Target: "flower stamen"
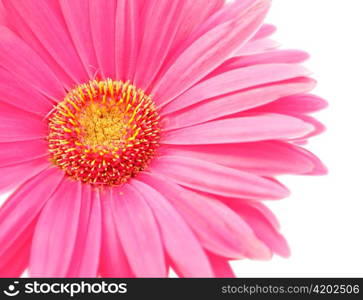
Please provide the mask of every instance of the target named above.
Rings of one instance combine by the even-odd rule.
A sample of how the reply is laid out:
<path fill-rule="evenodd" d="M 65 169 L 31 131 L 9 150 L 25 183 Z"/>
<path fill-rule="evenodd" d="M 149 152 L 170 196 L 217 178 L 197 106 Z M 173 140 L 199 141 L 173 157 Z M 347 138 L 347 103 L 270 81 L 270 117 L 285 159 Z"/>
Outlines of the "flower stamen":
<path fill-rule="evenodd" d="M 100 81 L 95 80 L 78 86 L 70 91 L 62 102 L 58 104 L 49 118 L 49 131 L 47 140 L 52 163 L 65 171 L 67 175 L 74 179 L 87 183 L 110 185 L 120 185 L 146 168 L 154 155 L 160 138 L 159 116 L 151 97 L 145 94 L 142 90 L 127 82 L 108 80 Z"/>

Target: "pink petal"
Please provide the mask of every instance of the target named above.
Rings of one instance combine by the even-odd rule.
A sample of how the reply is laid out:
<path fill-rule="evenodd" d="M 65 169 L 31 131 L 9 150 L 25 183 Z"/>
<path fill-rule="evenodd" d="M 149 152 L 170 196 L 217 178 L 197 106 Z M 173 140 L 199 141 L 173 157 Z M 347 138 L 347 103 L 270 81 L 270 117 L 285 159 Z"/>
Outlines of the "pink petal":
<path fill-rule="evenodd" d="M 98 268 L 100 256 L 101 242 L 101 206 L 98 192 L 89 185 L 82 185 L 82 200 L 78 228 L 77 239 L 74 248 L 74 252 L 67 277 L 98 277 Z"/>
<path fill-rule="evenodd" d="M 133 78 L 137 64 L 137 59 L 140 48 L 140 40 L 142 35 L 141 26 L 141 13 L 144 2 L 139 0 L 129 1 L 123 0 L 119 0 L 117 4 L 115 22 L 115 51 L 116 77 L 124 81 L 129 80 Z"/>
<path fill-rule="evenodd" d="M 260 202 L 252 201 L 248 201 L 248 204 L 253 207 L 261 213 L 269 223 L 272 227 L 274 227 L 277 232 L 280 228 L 280 225 L 278 220 L 276 216 L 274 214 L 267 206 Z M 244 200 L 242 201 L 246 201 L 248 200 Z"/>
<path fill-rule="evenodd" d="M 26 244 L 30 244 L 30 239 L 33 233 L 34 227 L 34 223 L 40 211 L 58 185 L 63 176 L 58 170 L 51 168 L 39 174 L 26 182 L 22 185 L 11 195 L 0 209 L 0 242 L 1 246 L 0 251 L 0 269 L 4 269 L 0 274 L 7 271 L 4 266 L 10 262 L 17 264 L 17 259 L 21 260 L 25 259 L 22 253 L 17 257 L 13 255 L 20 249 L 27 248 Z M 19 267 L 24 265 L 19 262 L 18 271 L 24 271 Z"/>
<path fill-rule="evenodd" d="M 169 130 L 181 128 L 203 123 L 208 121 L 240 112 L 250 109 L 256 108 L 257 111 L 259 106 L 276 100 L 282 97 L 300 93 L 308 92 L 315 87 L 315 81 L 308 78 L 295 78 L 290 80 L 275 83 L 233 93 L 228 95 L 218 96 L 207 101 L 204 101 L 180 111 L 175 112 L 169 115 L 164 116 L 162 120 L 164 130 Z M 165 112 L 161 110 L 161 115 L 165 115 Z"/>
<path fill-rule="evenodd" d="M 291 116 L 301 120 L 307 124 L 311 124 L 309 125 L 314 129 L 311 131 L 306 133 L 304 136 L 296 138 L 296 141 L 308 139 L 309 138 L 320 134 L 324 132 L 326 129 L 325 125 L 319 121 L 315 118 L 307 115 L 301 114 L 291 114 Z"/>
<path fill-rule="evenodd" d="M 230 70 L 217 75 L 199 83 L 171 102 L 163 109 L 163 114 L 171 113 L 200 102 L 204 100 L 256 86 L 277 82 L 303 76 L 310 74 L 306 69 L 298 65 L 288 64 L 266 64 L 264 65 L 258 65 Z M 159 104 L 162 106 L 167 103 L 164 102 Z"/>
<path fill-rule="evenodd" d="M 229 264 L 227 259 L 221 257 L 210 253 L 209 255 L 209 259 L 212 265 L 212 267 L 214 271 L 215 277 L 220 278 L 234 278 L 236 277 L 230 265 Z"/>
<path fill-rule="evenodd" d="M 32 86 L 40 92 L 56 102 L 61 99 L 66 95 L 62 85 L 52 72 L 51 68 L 49 68 L 33 50 L 27 46 L 24 42 L 8 29 L 0 26 L 0 34 L 1 38 L 0 49 L 0 65 L 14 75 L 24 81 L 28 82 Z"/>
<path fill-rule="evenodd" d="M 112 197 L 110 190 L 100 191 L 101 202 L 102 206 L 102 245 L 100 261 L 100 273 L 102 277 L 134 277 L 134 276 L 131 270 L 117 232 L 115 223 L 113 219 L 111 203 Z"/>
<path fill-rule="evenodd" d="M 28 228 L 22 236 L 17 243 L 12 246 L 12 250 L 10 256 L 6 260 L 2 259 L 0 262 L 0 278 L 14 278 L 19 277 L 23 274 L 27 267 L 29 263 L 30 250 L 31 242 L 31 236 L 34 225 L 32 227 Z"/>
<path fill-rule="evenodd" d="M 310 160 L 313 164 L 313 169 L 308 172 L 305 172 L 304 175 L 325 175 L 328 173 L 328 169 L 327 168 L 321 160 L 315 155 L 311 152 L 303 148 L 299 147 L 299 152 L 300 150 L 301 154 L 307 156 L 305 157 L 309 157 Z"/>
<path fill-rule="evenodd" d="M 179 27 L 181 27 L 182 18 L 188 9 L 188 1 L 153 0 L 145 1 L 145 5 L 142 16 L 143 32 L 134 80 L 137 86 L 145 90 L 147 89 L 157 74 L 169 52 Z"/>
<path fill-rule="evenodd" d="M 11 73 L 4 69 L 0 69 L 0 102 L 4 102 L 11 105 L 15 106 L 20 109 L 42 116 L 47 115 L 52 108 L 52 102 L 48 99 L 39 93 L 27 82 L 14 77 Z"/>
<path fill-rule="evenodd" d="M 214 75 L 235 69 L 248 67 L 250 66 L 268 64 L 295 64 L 300 63 L 308 59 L 310 57 L 306 52 L 298 50 L 277 50 L 263 53 L 250 55 L 236 56 L 228 60 L 219 67 L 211 73 Z"/>
<path fill-rule="evenodd" d="M 251 40 L 255 40 L 262 39 L 268 37 L 273 34 L 276 30 L 276 27 L 273 25 L 269 24 L 266 24 L 262 25 L 260 29 L 259 29 L 255 35 Z"/>
<path fill-rule="evenodd" d="M 193 158 L 213 162 L 228 167 L 245 171 L 264 176 L 272 176 L 284 174 L 302 174 L 310 172 L 316 168 L 316 158 L 312 153 L 308 152 L 297 146 L 288 143 L 276 141 L 262 141 L 264 142 L 234 144 L 231 146 L 227 146 L 222 144 L 212 145 L 191 145 L 185 146 L 175 145 L 165 146 L 160 150 L 163 155 L 170 155 Z"/>
<path fill-rule="evenodd" d="M 0 167 L 16 164 L 33 160 L 38 158 L 48 156 L 47 149 L 47 143 L 43 140 L 33 140 L 31 141 L 20 142 L 6 143 L 0 143 Z"/>
<path fill-rule="evenodd" d="M 158 227 L 151 210 L 140 193 L 127 183 L 121 189 L 113 189 L 113 198 L 111 204 L 113 215 L 117 230 L 130 265 L 134 273 L 138 277 L 166 277 L 166 270 L 164 254 L 162 243 Z"/>
<path fill-rule="evenodd" d="M 214 194 L 239 198 L 244 197 L 250 199 L 278 199 L 286 197 L 289 194 L 285 187 L 275 182 L 253 174 L 215 164 L 207 161 L 192 158 L 173 156 L 163 156 L 156 159 L 152 167 L 153 172 L 159 173 L 164 175 L 181 185 L 201 191 Z"/>
<path fill-rule="evenodd" d="M 183 277 L 213 277 L 213 272 L 209 263 L 208 259 L 199 242 L 188 226 L 182 218 L 163 196 L 154 189 L 147 185 L 137 180 L 132 180 L 131 183 L 140 193 L 151 208 L 159 225 L 164 245 L 169 256 L 177 273 Z"/>
<path fill-rule="evenodd" d="M 45 169 L 49 167 L 50 164 L 47 157 L 43 157 L 23 163 L 8 165 L 5 167 L 0 167 L 0 193 L 8 191 L 15 188 L 23 182 L 36 175 Z"/>
<path fill-rule="evenodd" d="M 250 111 L 257 112 L 275 112 L 292 115 L 301 114 L 311 113 L 326 108 L 328 104 L 325 100 L 317 96 L 309 94 L 302 94 L 298 95 L 293 95 L 281 98 L 281 99 L 253 109 Z"/>
<path fill-rule="evenodd" d="M 89 16 L 89 5 L 90 1 L 59 0 L 59 3 L 71 38 L 85 69 L 87 73 L 90 78 L 94 78 L 94 77 L 98 70 L 98 65 L 94 49 L 91 31 L 91 24 Z"/>
<path fill-rule="evenodd" d="M 41 117 L 19 109 L 13 106 L 0 102 L 0 143 L 4 142 L 25 141 L 37 139 L 41 139 L 46 137 L 47 132 L 47 128 L 46 124 Z"/>
<path fill-rule="evenodd" d="M 29 27 L 26 21 L 22 18 L 14 7 L 12 1 L 4 0 L 6 6 L 5 13 L 6 22 L 3 24 L 7 27 L 24 41 L 34 52 L 38 54 L 41 58 L 52 70 L 54 74 L 61 82 L 64 87 L 68 89 L 74 85 L 74 81 L 70 78 L 66 71 L 59 66 L 54 60 L 52 56 L 47 51 L 40 42 Z"/>
<path fill-rule="evenodd" d="M 115 78 L 116 73 L 115 66 L 115 28 L 116 8 L 117 2 L 114 0 L 93 0 L 89 2 L 89 11 L 90 23 L 94 47 L 98 63 L 100 67 L 100 71 L 104 78 Z"/>
<path fill-rule="evenodd" d="M 2 1 L 0 1 L 0 25 L 6 24 L 6 14 L 5 9 L 3 5 Z"/>
<path fill-rule="evenodd" d="M 256 14 L 259 12 L 253 11 L 259 8 L 270 5 L 270 1 L 261 0 L 263 1 L 257 0 L 246 0 L 242 1 L 231 1 L 228 3 L 224 2 L 222 7 L 218 10 L 202 23 L 200 27 L 195 31 L 191 37 L 195 40 L 206 33 L 213 28 L 229 22 L 233 19 L 243 15 L 251 13 L 251 14 L 256 13 Z"/>
<path fill-rule="evenodd" d="M 257 54 L 266 53 L 264 52 L 272 51 L 281 46 L 279 43 L 271 39 L 267 38 L 265 39 L 251 40 L 250 42 L 244 45 L 239 50 L 234 53 L 235 56 L 240 56 Z"/>
<path fill-rule="evenodd" d="M 183 145 L 220 144 L 259 141 L 275 139 L 280 140 L 287 140 L 301 138 L 314 131 L 314 126 L 297 118 L 285 115 L 273 114 L 263 114 L 259 115 L 254 115 L 237 118 L 231 118 L 213 121 L 202 124 L 167 132 L 163 135 L 161 143 L 166 144 Z"/>
<path fill-rule="evenodd" d="M 187 0 L 183 3 L 187 5 L 187 9 L 184 9 L 182 19 L 182 25 L 178 26 L 176 34 L 170 50 L 160 71 L 157 77 L 156 76 L 156 81 L 164 75 L 165 73 L 180 55 L 182 53 L 197 39 L 204 33 L 211 28 L 207 28 L 203 33 L 199 29 L 207 22 L 204 22 L 220 12 L 225 4 L 225 0 L 217 0 L 201 1 Z"/>
<path fill-rule="evenodd" d="M 77 237 L 82 199 L 81 188 L 81 183 L 72 181 L 68 178 L 65 178 L 48 201 L 42 210 L 36 227 L 32 244 L 29 272 L 31 277 L 66 277 L 69 270 L 75 248 Z"/>
<path fill-rule="evenodd" d="M 248 202 L 232 200 L 228 201 L 228 205 L 244 219 L 249 225 L 253 230 L 258 238 L 262 241 L 274 252 L 281 256 L 286 257 L 290 256 L 290 250 L 288 245 L 284 237 L 277 231 L 275 227 L 271 225 L 269 221 L 261 211 L 252 206 L 250 206 Z"/>
<path fill-rule="evenodd" d="M 157 103 L 164 103 L 173 99 L 182 93 L 209 73 L 226 59 L 230 55 L 244 42 L 248 39 L 261 23 L 268 8 L 269 1 L 254 1 L 247 9 L 240 11 L 233 11 L 234 16 L 228 21 L 208 31 L 198 39 L 180 55 L 164 75 L 152 92 L 155 96 Z"/>
<path fill-rule="evenodd" d="M 68 34 L 68 31 L 58 3 L 56 1 L 40 0 L 31 3 L 26 0 L 9 1 L 5 0 L 6 6 L 12 6 L 13 8 L 26 23 L 34 35 L 57 64 L 62 67 L 67 74 L 77 83 L 81 83 L 87 80 L 88 77 L 70 38 Z"/>
<path fill-rule="evenodd" d="M 299 136 L 288 138 L 286 138 L 301 146 L 306 144 L 308 138 L 318 135 L 324 132 L 326 129 L 325 125 L 323 124 L 315 118 L 311 116 L 303 114 L 295 113 L 291 111 L 285 114 L 277 114 L 273 111 L 257 112 L 257 109 L 250 109 L 252 110 L 244 111 L 234 114 L 222 119 L 223 120 L 230 119 L 236 119 L 248 117 L 262 114 L 263 115 L 277 115 L 286 117 L 290 118 L 291 117 L 295 119 L 295 120 L 299 120 L 303 122 L 309 129 L 305 134 L 300 134 Z M 190 130 L 195 127 L 198 127 L 198 125 L 193 127 L 184 128 L 174 131 L 175 132 L 182 131 L 190 128 Z"/>
<path fill-rule="evenodd" d="M 144 173 L 140 178 L 149 185 L 156 189 L 166 197 L 173 205 L 193 230 L 204 247 L 212 252 L 225 257 L 236 258 L 251 257 L 249 258 L 264 259 L 271 257 L 270 251 L 256 238 L 253 232 L 245 222 L 236 214 L 226 206 L 210 197 L 206 197 L 202 195 L 183 188 L 161 176 L 154 173 Z"/>
<path fill-rule="evenodd" d="M 185 46 L 189 44 L 194 40 L 192 34 L 210 17 L 220 10 L 225 4 L 224 0 L 218 0 L 200 1 L 188 0 L 184 2 L 189 6 L 185 13 L 182 26 L 179 26 L 178 31 L 175 37 L 173 44 L 174 46 L 172 50 L 170 51 L 173 56 L 183 49 L 185 49 Z"/>

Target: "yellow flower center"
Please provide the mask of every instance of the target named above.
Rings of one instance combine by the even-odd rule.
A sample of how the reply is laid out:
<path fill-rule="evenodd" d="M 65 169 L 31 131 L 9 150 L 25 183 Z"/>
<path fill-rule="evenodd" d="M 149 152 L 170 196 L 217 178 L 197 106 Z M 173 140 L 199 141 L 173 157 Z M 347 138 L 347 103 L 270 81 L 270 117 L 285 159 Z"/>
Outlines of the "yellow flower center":
<path fill-rule="evenodd" d="M 76 87 L 69 92 L 63 101 L 58 104 L 49 118 L 48 146 L 52 163 L 62 169 L 72 178 L 84 182 L 103 185 L 120 185 L 147 167 L 156 150 L 160 136 L 159 117 L 153 101 L 150 96 L 146 95 L 143 91 L 128 83 L 108 79 L 101 81 L 94 80 Z"/>

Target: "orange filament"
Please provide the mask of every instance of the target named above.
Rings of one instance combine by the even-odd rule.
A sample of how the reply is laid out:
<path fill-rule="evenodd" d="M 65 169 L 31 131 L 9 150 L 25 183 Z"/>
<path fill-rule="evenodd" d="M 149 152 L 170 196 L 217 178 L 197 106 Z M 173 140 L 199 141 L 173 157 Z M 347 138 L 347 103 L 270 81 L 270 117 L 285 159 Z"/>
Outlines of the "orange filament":
<path fill-rule="evenodd" d="M 70 91 L 62 102 L 57 105 L 49 119 L 49 127 L 48 142 L 51 162 L 66 172 L 71 178 L 87 183 L 106 185 L 120 185 L 146 168 L 154 155 L 160 138 L 159 116 L 152 99 L 141 90 L 127 82 L 109 80 L 93 81 L 78 86 Z"/>

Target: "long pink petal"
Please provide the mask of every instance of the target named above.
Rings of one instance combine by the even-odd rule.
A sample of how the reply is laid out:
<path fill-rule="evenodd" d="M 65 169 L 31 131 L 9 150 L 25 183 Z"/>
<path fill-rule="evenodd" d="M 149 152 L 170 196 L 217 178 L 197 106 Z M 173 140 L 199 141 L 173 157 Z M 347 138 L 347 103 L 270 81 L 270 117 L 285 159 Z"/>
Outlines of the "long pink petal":
<path fill-rule="evenodd" d="M 173 156 L 163 156 L 156 159 L 152 167 L 153 172 L 165 175 L 180 184 L 187 187 L 194 188 L 200 191 L 238 198 L 244 197 L 250 199 L 280 199 L 285 197 L 289 194 L 286 188 L 275 182 L 265 178 L 258 176 L 254 174 L 222 166 L 203 160 L 192 158 Z"/>
<path fill-rule="evenodd" d="M 113 215 L 117 230 L 130 265 L 134 273 L 138 277 L 166 277 L 166 270 L 164 252 L 160 235 L 159 230 L 151 210 L 140 193 L 127 183 L 121 189 L 113 189 L 113 198 L 111 204 Z"/>
<path fill-rule="evenodd" d="M 149 185 L 163 194 L 163 196 L 169 200 L 193 230 L 204 247 L 212 252 L 225 257 L 236 258 L 251 257 L 249 258 L 264 259 L 271 257 L 270 251 L 257 239 L 253 232 L 249 227 L 241 218 L 225 205 L 219 201 L 215 201 L 213 198 L 204 196 L 183 188 L 161 176 L 154 173 L 145 173 L 139 178 Z"/>
<path fill-rule="evenodd" d="M 328 173 L 328 169 L 327 168 L 324 164 L 316 155 L 309 151 L 305 149 L 300 147 L 299 149 L 302 154 L 307 156 L 310 159 L 314 166 L 312 170 L 303 174 L 307 175 L 325 175 Z"/>
<path fill-rule="evenodd" d="M 165 146 L 160 150 L 163 155 L 171 155 L 194 158 L 212 162 L 232 168 L 246 171 L 263 176 L 274 176 L 284 174 L 304 174 L 313 171 L 316 167 L 316 157 L 311 153 L 306 151 L 299 147 L 289 143 L 274 141 L 262 141 L 264 142 L 234 144 L 231 146 L 227 146 L 222 144 L 212 145 L 191 145 L 185 146 L 175 145 Z"/>
<path fill-rule="evenodd" d="M 117 0 L 93 0 L 89 2 L 89 14 L 93 43 L 98 63 L 100 67 L 100 71 L 104 78 L 115 78 L 116 73 L 115 66 L 115 21 Z"/>
<path fill-rule="evenodd" d="M 59 80 L 63 86 L 67 89 L 71 88 L 74 84 L 74 82 L 66 71 L 55 62 L 52 56 L 43 46 L 36 36 L 29 27 L 26 20 L 25 21 L 13 6 L 13 1 L 3 0 L 6 6 L 5 11 L 5 18 L 6 22 L 3 24 L 23 40 L 34 52 L 38 54 L 41 58 L 52 70 L 54 74 Z"/>
<path fill-rule="evenodd" d="M 38 92 L 27 82 L 15 77 L 8 71 L 4 69 L 0 68 L 0 102 L 4 102 L 8 104 L 12 105 L 20 109 L 42 116 L 46 116 L 52 108 L 52 102 Z"/>
<path fill-rule="evenodd" d="M 258 13 L 257 10 L 263 6 L 266 6 L 270 4 L 268 1 L 262 0 L 245 0 L 241 1 L 231 1 L 228 3 L 224 2 L 224 5 L 218 10 L 203 22 L 191 36 L 190 39 L 194 40 L 200 37 L 212 29 L 218 26 L 228 23 L 232 19 L 240 17 L 250 13 Z M 251 39 L 255 36 L 252 34 Z M 257 28 L 256 31 L 260 31 Z M 244 41 L 245 43 L 249 41 Z"/>
<path fill-rule="evenodd" d="M 22 80 L 27 82 L 41 93 L 56 101 L 58 101 L 66 95 L 63 87 L 59 80 L 55 76 L 52 71 L 41 59 L 38 55 L 10 30 L 4 27 L 0 26 L 0 34 L 1 38 L 0 49 L 0 65 L 14 75 Z"/>
<path fill-rule="evenodd" d="M 234 53 L 235 56 L 253 55 L 265 53 L 267 52 L 276 50 L 277 48 L 281 46 L 279 43 L 274 40 L 267 38 L 263 39 L 253 40 L 246 44 Z"/>
<path fill-rule="evenodd" d="M 5 9 L 3 5 L 2 1 L 0 1 L 0 25 L 6 24 L 6 14 Z"/>
<path fill-rule="evenodd" d="M 251 41 L 261 39 L 268 37 L 274 33 L 275 33 L 276 29 L 277 28 L 273 25 L 269 24 L 263 24 L 261 27 L 251 39 Z"/>
<path fill-rule="evenodd" d="M 72 181 L 68 178 L 65 178 L 43 208 L 40 215 L 35 231 L 32 246 L 29 270 L 30 276 L 35 277 L 66 277 L 71 263 L 77 236 L 82 199 L 81 190 L 81 183 Z"/>
<path fill-rule="evenodd" d="M 98 277 L 98 269 L 100 257 L 101 241 L 101 206 L 98 192 L 89 185 L 82 185 L 82 197 L 81 210 L 79 220 L 77 238 L 74 248 L 74 252 L 67 277 Z"/>
<path fill-rule="evenodd" d="M 206 20 L 221 9 L 225 4 L 224 0 L 194 1 L 196 0 L 186 0 L 188 7 L 187 11 L 185 13 L 182 26 L 179 26 L 178 31 L 175 37 L 173 44 L 172 50 L 170 51 L 172 56 L 176 54 L 183 49 L 185 49 L 185 45 L 189 43 L 193 38 L 192 33 L 196 31 L 203 23 Z"/>
<path fill-rule="evenodd" d="M 243 68 L 256 65 L 271 64 L 295 64 L 300 63 L 304 61 L 310 57 L 306 52 L 298 50 L 277 50 L 275 51 L 270 51 L 265 53 L 250 55 L 237 56 L 232 58 L 228 60 L 215 70 L 211 75 L 215 75 L 221 73 L 234 69 Z"/>
<path fill-rule="evenodd" d="M 228 260 L 222 257 L 209 253 L 209 259 L 212 265 L 213 270 L 214 270 L 215 277 L 220 278 L 232 278 L 236 277 L 230 265 L 229 264 Z"/>
<path fill-rule="evenodd" d="M 12 247 L 10 256 L 6 260 L 1 257 L 0 266 L 0 278 L 12 278 L 21 277 L 21 276 L 28 266 L 29 262 L 31 241 L 32 234 L 34 226 L 33 224 L 24 232 L 18 240 Z"/>
<path fill-rule="evenodd" d="M 141 15 L 142 7 L 145 3 L 139 0 L 130 1 L 126 0 L 119 0 L 117 4 L 115 22 L 115 57 L 116 77 L 121 80 L 125 81 L 133 79 L 137 66 L 137 60 L 140 48 L 142 33 L 142 22 Z"/>
<path fill-rule="evenodd" d="M 45 157 L 47 154 L 47 143 L 43 140 L 34 140 L 32 141 L 19 142 L 7 143 L 0 143 L 0 167 L 2 167 L 20 163 L 25 162 L 42 157 Z"/>
<path fill-rule="evenodd" d="M 322 109 L 326 108 L 328 104 L 325 100 L 317 96 L 309 94 L 302 94 L 298 95 L 294 95 L 283 97 L 275 101 L 253 109 L 250 111 L 255 112 L 275 112 L 294 115 L 299 114 L 303 114 L 312 113 Z"/>
<path fill-rule="evenodd" d="M 288 138 L 288 136 L 282 140 L 290 140 L 299 145 L 306 145 L 307 139 L 320 134 L 324 132 L 326 129 L 325 125 L 312 116 L 300 113 L 295 113 L 290 110 L 284 114 L 276 114 L 276 112 L 271 110 L 262 112 L 264 111 L 259 112 L 257 107 L 256 110 L 254 109 L 249 110 L 240 112 L 226 117 L 219 120 L 195 126 L 179 129 L 181 130 L 170 131 L 171 136 L 173 131 L 178 133 L 184 130 L 191 130 L 192 128 L 207 125 L 214 122 L 230 120 L 244 118 L 249 118 L 253 116 L 281 116 L 284 118 L 293 118 L 300 121 L 306 129 L 305 133 L 303 133 L 303 129 L 297 136 Z M 166 138 L 168 134 L 163 136 Z M 299 122 L 295 123 L 296 126 Z M 278 138 L 272 138 L 275 139 L 280 139 Z"/>
<path fill-rule="evenodd" d="M 275 83 L 244 90 L 230 94 L 216 97 L 189 107 L 183 110 L 175 112 L 169 115 L 165 115 L 166 111 L 160 111 L 163 117 L 162 121 L 164 130 L 168 130 L 181 128 L 202 123 L 247 110 L 255 108 L 258 109 L 259 106 L 269 103 L 283 97 L 311 91 L 315 86 L 315 81 L 308 78 L 297 78 L 289 80 Z"/>
<path fill-rule="evenodd" d="M 76 83 L 81 83 L 87 80 L 88 77 L 80 59 L 69 36 L 67 28 L 62 15 L 61 10 L 57 1 L 40 0 L 32 2 L 26 0 L 10 1 L 6 0 L 7 6 L 12 6 L 26 23 L 38 40 L 43 46 L 58 65 L 62 67 Z"/>
<path fill-rule="evenodd" d="M 100 191 L 100 195 L 102 207 L 102 245 L 100 261 L 100 273 L 102 277 L 135 277 L 131 270 L 128 262 L 123 248 L 116 229 L 116 225 L 113 218 L 113 214 L 111 205 L 112 199 L 112 195 L 110 190 Z"/>
<path fill-rule="evenodd" d="M 183 3 L 188 6 L 184 11 L 182 18 L 182 24 L 178 26 L 176 34 L 170 50 L 160 71 L 156 79 L 156 81 L 161 78 L 180 55 L 184 51 L 197 39 L 212 27 L 207 28 L 204 32 L 199 29 L 205 24 L 205 21 L 212 17 L 224 8 L 225 0 L 194 1 L 196 0 L 187 0 Z"/>
<path fill-rule="evenodd" d="M 213 121 L 206 123 L 189 127 L 166 132 L 163 136 L 161 143 L 166 144 L 183 145 L 194 144 L 192 145 L 234 143 L 260 141 L 276 139 L 277 140 L 289 140 L 303 137 L 315 130 L 314 126 L 297 118 L 285 115 L 273 114 L 262 114 L 260 115 L 254 115 L 237 118 L 231 118 Z"/>
<path fill-rule="evenodd" d="M 16 262 L 17 258 L 13 255 L 19 247 L 23 248 L 26 243 L 30 243 L 29 239 L 31 238 L 34 228 L 34 222 L 42 208 L 57 187 L 63 175 L 58 169 L 50 168 L 34 177 L 23 184 L 7 199 L 5 203 L 0 209 L 0 242 L 1 246 L 0 251 L 0 269 L 10 261 Z M 21 254 L 18 259 L 22 259 Z"/>
<path fill-rule="evenodd" d="M 212 277 L 213 273 L 207 257 L 200 244 L 200 243 L 182 218 L 178 213 L 159 192 L 140 181 L 132 180 L 131 183 L 143 196 L 145 200 L 151 208 L 160 227 L 162 237 L 167 253 L 170 258 L 177 273 L 183 277 Z"/>
<path fill-rule="evenodd" d="M 252 201 L 248 201 L 249 205 L 259 211 L 265 218 L 272 227 L 276 230 L 280 230 L 280 225 L 279 221 L 275 215 L 267 206 L 260 202 Z"/>
<path fill-rule="evenodd" d="M 276 229 L 265 216 L 261 211 L 252 206 L 247 202 L 243 201 L 229 200 L 228 205 L 244 219 L 249 225 L 253 230 L 258 238 L 262 241 L 274 252 L 281 256 L 286 257 L 290 256 L 290 250 L 288 245 L 285 239 Z"/>
<path fill-rule="evenodd" d="M 290 64 L 263 64 L 261 65 L 257 65 L 239 68 L 224 72 L 199 83 L 171 102 L 162 110 L 164 114 L 180 110 L 184 108 L 200 102 L 204 100 L 230 93 L 235 92 L 255 86 L 272 83 L 308 75 L 309 73 L 306 69 L 298 65 Z M 166 102 L 158 104 L 162 107 Z"/>
<path fill-rule="evenodd" d="M 320 134 L 324 132 L 326 129 L 325 125 L 321 122 L 319 121 L 315 118 L 311 116 L 303 114 L 291 114 L 293 113 L 289 114 L 294 118 L 299 119 L 307 124 L 311 124 L 309 125 L 314 129 L 311 131 L 306 133 L 305 135 L 295 138 L 295 141 L 303 141 L 307 139 Z"/>
<path fill-rule="evenodd" d="M 142 89 L 146 90 L 157 74 L 163 64 L 166 57 L 169 52 L 177 33 L 178 28 L 181 27 L 182 18 L 189 7 L 187 1 L 153 0 L 145 1 L 145 6 L 143 10 L 142 20 L 143 27 L 143 31 L 136 71 L 134 79 L 135 84 Z M 163 23 L 159 21 L 163 19 Z"/>
<path fill-rule="evenodd" d="M 50 164 L 47 157 L 43 157 L 37 159 L 26 162 L 15 164 L 8 165 L 5 167 L 0 167 L 0 193 L 8 191 L 18 186 L 25 181 L 32 177 L 36 175 L 45 169 L 49 167 Z"/>
<path fill-rule="evenodd" d="M 19 109 L 14 106 L 1 102 L 0 103 L 0 143 L 4 142 L 25 141 L 45 138 L 47 133 L 47 124 L 43 121 L 41 117 Z"/>
<path fill-rule="evenodd" d="M 206 32 L 181 54 L 164 75 L 152 92 L 155 96 L 156 101 L 161 102 L 169 101 L 178 96 L 209 73 L 219 65 L 253 34 L 260 24 L 269 6 L 269 1 L 260 0 L 262 1 L 254 1 L 247 9 L 240 11 L 233 11 L 234 16 L 230 20 Z"/>
<path fill-rule="evenodd" d="M 91 31 L 91 22 L 89 16 L 89 3 L 93 1 L 60 0 L 59 2 L 70 36 L 72 40 L 85 69 L 87 73 L 90 78 L 94 78 L 94 77 L 98 70 L 98 65 L 94 49 L 92 36 Z"/>

